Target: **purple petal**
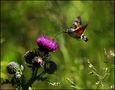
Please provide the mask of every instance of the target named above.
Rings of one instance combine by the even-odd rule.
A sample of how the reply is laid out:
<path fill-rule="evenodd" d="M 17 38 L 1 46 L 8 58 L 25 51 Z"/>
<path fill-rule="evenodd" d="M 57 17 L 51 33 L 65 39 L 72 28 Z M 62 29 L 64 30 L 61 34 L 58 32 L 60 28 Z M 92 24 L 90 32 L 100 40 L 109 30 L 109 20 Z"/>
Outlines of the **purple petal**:
<path fill-rule="evenodd" d="M 41 37 L 38 37 L 37 42 L 38 46 L 43 49 L 49 52 L 53 52 L 54 51 L 59 47 L 57 42 L 52 39 L 49 38 L 43 35 L 39 36 Z"/>

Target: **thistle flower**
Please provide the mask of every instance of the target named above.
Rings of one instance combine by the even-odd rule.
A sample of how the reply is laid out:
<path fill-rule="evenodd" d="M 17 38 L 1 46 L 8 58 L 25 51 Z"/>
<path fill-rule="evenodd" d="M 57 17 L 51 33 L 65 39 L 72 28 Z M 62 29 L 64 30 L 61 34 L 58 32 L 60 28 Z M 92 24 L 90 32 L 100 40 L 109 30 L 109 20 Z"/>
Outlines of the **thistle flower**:
<path fill-rule="evenodd" d="M 19 68 L 19 65 L 15 62 L 10 62 L 7 66 L 7 72 L 10 74 L 15 74 Z"/>
<path fill-rule="evenodd" d="M 44 68 L 45 72 L 49 74 L 53 74 L 57 69 L 57 64 L 55 62 L 51 61 L 50 61 L 46 63 L 45 62 Z"/>
<path fill-rule="evenodd" d="M 42 35 L 37 39 L 37 43 L 39 47 L 47 52 L 51 52 L 55 51 L 58 47 L 57 41 L 56 43 L 54 40 Z"/>

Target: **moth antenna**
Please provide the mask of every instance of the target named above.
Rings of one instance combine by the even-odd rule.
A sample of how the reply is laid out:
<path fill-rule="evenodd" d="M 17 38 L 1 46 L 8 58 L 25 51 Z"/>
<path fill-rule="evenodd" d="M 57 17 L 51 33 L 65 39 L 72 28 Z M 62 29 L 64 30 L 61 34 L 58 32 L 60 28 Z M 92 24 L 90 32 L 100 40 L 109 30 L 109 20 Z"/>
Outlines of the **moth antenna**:
<path fill-rule="evenodd" d="M 65 31 L 61 31 L 61 32 L 56 33 L 54 37 L 54 38 L 58 38 L 56 37 L 58 36 L 64 32 Z"/>
<path fill-rule="evenodd" d="M 65 33 L 65 31 L 63 27 L 62 28 L 62 24 L 60 28 L 61 29 L 63 30 L 57 33 L 52 37 L 57 38 L 57 36 L 59 36 L 61 34 Z"/>

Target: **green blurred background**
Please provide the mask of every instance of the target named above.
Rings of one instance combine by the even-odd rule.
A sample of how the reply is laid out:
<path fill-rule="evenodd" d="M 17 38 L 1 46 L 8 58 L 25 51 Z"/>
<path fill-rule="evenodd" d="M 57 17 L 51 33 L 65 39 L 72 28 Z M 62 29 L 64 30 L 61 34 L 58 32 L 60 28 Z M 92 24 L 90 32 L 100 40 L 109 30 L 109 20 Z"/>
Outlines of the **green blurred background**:
<path fill-rule="evenodd" d="M 41 89 L 69 89 L 82 88 L 86 89 L 87 88 L 91 88 L 93 89 L 97 87 L 96 82 L 99 79 L 94 75 L 90 75 L 91 69 L 88 63 L 88 58 L 90 61 L 97 70 L 98 73 L 103 76 L 106 73 L 104 72 L 105 68 L 108 68 L 108 70 L 111 70 L 111 66 L 114 65 L 114 9 L 114 1 L 27 1 L 22 1 L 18 0 L 20 1 L 1 1 L 1 33 L 0 37 L 1 37 L 0 41 L 1 47 L 1 78 L 5 79 L 9 77 L 6 73 L 6 65 L 10 62 L 15 60 L 17 62 L 24 65 L 26 70 L 25 72 L 28 79 L 31 74 L 30 71 L 25 65 L 23 56 L 25 52 L 31 49 L 33 49 L 37 47 L 36 40 L 39 35 L 43 34 L 48 36 L 52 38 L 58 33 L 71 26 L 74 20 L 77 16 L 81 16 L 83 23 L 83 24 L 88 23 L 87 31 L 84 33 L 88 36 L 89 40 L 87 43 L 81 40 L 77 40 L 73 38 L 72 38 L 65 34 L 61 34 L 57 36 L 56 41 L 59 43 L 60 47 L 55 53 L 51 53 L 52 60 L 56 62 L 58 65 L 58 69 L 56 73 L 52 75 L 48 75 L 49 79 L 53 82 L 54 85 L 51 85 L 46 82 L 36 81 L 33 86 L 36 88 Z M 107 78 L 104 79 L 103 86 L 98 87 L 103 89 L 113 87 L 114 83 L 114 71 L 112 70 L 107 77 Z M 74 84 L 72 87 L 72 83 Z M 59 84 L 54 84 L 57 83 Z"/>

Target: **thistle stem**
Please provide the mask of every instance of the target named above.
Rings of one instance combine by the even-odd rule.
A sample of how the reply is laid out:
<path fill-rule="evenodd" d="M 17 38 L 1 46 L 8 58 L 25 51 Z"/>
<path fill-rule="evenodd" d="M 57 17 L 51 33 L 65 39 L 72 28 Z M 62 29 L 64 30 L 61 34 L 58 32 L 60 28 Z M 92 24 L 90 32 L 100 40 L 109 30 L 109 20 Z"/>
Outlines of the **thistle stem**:
<path fill-rule="evenodd" d="M 32 84 L 35 82 L 33 81 L 40 80 L 41 76 L 42 75 L 46 73 L 44 71 L 42 72 L 38 75 L 37 74 L 38 68 L 35 68 L 35 70 L 32 74 L 32 76 L 29 81 L 28 81 L 26 85 L 26 89 L 23 90 L 28 90 L 29 87 L 33 85 Z"/>
<path fill-rule="evenodd" d="M 27 83 L 26 85 L 28 86 L 26 87 L 29 88 L 29 85 L 30 87 L 35 80 L 35 78 L 37 74 L 38 68 L 35 68 L 32 73 L 32 75 L 30 79 Z M 28 90 L 29 89 L 27 89 L 27 90 Z"/>

